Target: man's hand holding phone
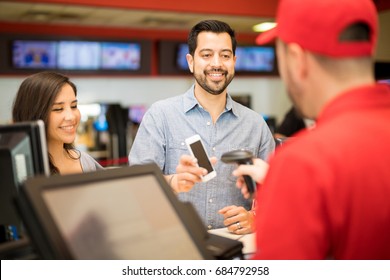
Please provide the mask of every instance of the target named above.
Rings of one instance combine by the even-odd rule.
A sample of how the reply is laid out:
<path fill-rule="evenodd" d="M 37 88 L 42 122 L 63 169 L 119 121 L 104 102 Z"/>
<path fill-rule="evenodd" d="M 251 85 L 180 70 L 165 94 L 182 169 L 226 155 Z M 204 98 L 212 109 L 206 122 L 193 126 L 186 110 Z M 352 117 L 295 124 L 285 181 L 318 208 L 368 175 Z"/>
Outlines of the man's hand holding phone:
<path fill-rule="evenodd" d="M 191 155 L 197 159 L 197 164 L 198 166 L 207 170 L 207 173 L 201 175 L 202 181 L 205 182 L 215 177 L 216 177 L 216 172 L 213 167 L 211 162 L 210 161 L 205 148 L 201 139 L 199 135 L 193 135 L 185 140 L 185 142 Z"/>
<path fill-rule="evenodd" d="M 188 192 L 196 183 L 208 181 L 216 176 L 216 172 L 213 167 L 217 160 L 215 157 L 209 158 L 199 135 L 195 135 L 190 137 L 185 140 L 186 144 L 191 155 L 185 155 L 181 156 L 179 163 L 176 169 L 176 174 L 172 175 L 169 180 L 171 186 L 176 193 L 183 192 Z"/>
<path fill-rule="evenodd" d="M 171 187 L 178 193 L 183 192 L 187 192 L 192 189 L 192 188 L 196 183 L 200 183 L 204 177 L 208 172 L 205 168 L 199 167 L 198 161 L 194 156 L 188 155 L 181 155 L 179 163 L 176 169 L 176 173 L 171 181 Z M 217 162 L 217 158 L 213 157 L 210 160 L 211 164 L 215 164 Z"/>

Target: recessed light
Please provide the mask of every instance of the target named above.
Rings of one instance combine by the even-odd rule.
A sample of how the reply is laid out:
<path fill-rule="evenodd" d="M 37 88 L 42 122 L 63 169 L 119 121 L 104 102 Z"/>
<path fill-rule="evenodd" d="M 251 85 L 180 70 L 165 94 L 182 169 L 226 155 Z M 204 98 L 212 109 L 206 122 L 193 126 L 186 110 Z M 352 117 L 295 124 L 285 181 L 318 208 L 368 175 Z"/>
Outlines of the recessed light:
<path fill-rule="evenodd" d="M 252 27 L 253 31 L 258 32 L 264 32 L 273 28 L 277 25 L 276 24 L 275 22 L 265 22 L 255 25 Z"/>

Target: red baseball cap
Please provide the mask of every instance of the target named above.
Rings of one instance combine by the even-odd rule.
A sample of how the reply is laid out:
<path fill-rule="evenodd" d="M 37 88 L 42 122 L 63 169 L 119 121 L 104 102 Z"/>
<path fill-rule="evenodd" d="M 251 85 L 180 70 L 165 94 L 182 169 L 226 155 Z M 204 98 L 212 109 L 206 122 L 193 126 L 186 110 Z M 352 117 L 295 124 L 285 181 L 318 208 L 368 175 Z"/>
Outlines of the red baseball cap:
<path fill-rule="evenodd" d="M 335 57 L 345 57 L 368 56 L 373 55 L 375 48 L 377 38 L 378 26 L 377 12 L 372 0 L 281 0 L 278 7 L 276 19 L 278 23 L 276 27 L 259 35 L 256 40 L 257 44 L 261 45 L 269 43 L 278 37 L 286 43 L 296 43 L 311 52 Z M 350 42 L 340 41 L 339 37 L 341 33 L 345 28 L 354 23 L 366 23 L 370 29 L 370 41 Z"/>

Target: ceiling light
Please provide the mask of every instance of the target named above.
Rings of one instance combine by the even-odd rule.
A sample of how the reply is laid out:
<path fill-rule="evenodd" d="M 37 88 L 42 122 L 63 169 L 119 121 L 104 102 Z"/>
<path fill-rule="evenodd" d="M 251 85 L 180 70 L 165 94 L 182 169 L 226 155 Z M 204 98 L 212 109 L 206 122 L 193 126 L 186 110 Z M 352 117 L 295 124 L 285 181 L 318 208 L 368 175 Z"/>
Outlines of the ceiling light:
<path fill-rule="evenodd" d="M 276 24 L 275 22 L 265 22 L 255 25 L 252 27 L 253 31 L 258 32 L 264 32 L 273 28 L 277 25 Z"/>

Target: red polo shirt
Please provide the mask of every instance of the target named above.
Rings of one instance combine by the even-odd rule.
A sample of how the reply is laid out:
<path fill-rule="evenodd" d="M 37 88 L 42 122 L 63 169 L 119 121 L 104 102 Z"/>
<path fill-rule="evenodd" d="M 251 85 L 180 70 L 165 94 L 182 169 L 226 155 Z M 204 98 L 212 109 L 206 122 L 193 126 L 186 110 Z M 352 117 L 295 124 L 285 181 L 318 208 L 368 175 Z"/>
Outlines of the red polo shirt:
<path fill-rule="evenodd" d="M 326 258 L 343 259 L 390 259 L 390 86 L 378 84 L 354 89 L 344 93 L 327 104 L 317 120 L 316 127 L 312 130 L 301 132 L 278 150 L 270 163 L 270 168 L 263 186 L 259 186 L 256 222 L 257 232 L 257 252 L 254 259 L 322 259 Z"/>

